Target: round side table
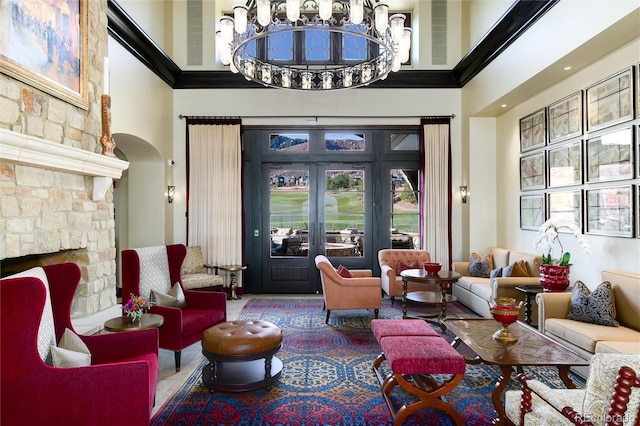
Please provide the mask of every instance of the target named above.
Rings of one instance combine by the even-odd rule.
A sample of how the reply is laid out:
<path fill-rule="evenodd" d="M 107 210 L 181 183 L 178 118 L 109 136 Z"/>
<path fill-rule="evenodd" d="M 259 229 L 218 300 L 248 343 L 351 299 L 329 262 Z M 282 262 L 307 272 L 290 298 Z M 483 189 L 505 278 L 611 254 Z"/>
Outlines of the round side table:
<path fill-rule="evenodd" d="M 241 265 L 223 265 L 218 268 L 230 273 L 230 289 L 231 291 L 227 299 L 230 300 L 237 300 L 242 298 L 237 295 L 236 291 L 237 287 L 236 278 L 236 273 L 243 270 L 247 270 L 247 266 Z"/>
<path fill-rule="evenodd" d="M 104 323 L 104 329 L 108 331 L 115 332 L 139 330 L 163 326 L 164 320 L 163 315 L 146 313 L 142 316 L 140 321 L 132 322 L 130 318 L 123 316 L 116 317 L 108 320 Z"/>

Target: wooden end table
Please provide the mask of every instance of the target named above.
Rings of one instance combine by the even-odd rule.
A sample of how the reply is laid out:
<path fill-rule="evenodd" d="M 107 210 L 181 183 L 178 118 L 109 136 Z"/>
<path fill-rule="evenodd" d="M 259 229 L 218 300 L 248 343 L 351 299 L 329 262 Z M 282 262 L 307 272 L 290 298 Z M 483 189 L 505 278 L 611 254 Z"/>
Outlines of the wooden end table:
<path fill-rule="evenodd" d="M 132 322 L 130 318 L 123 316 L 116 317 L 108 320 L 104 323 L 104 329 L 112 332 L 131 331 L 159 327 L 163 325 L 164 319 L 162 315 L 156 314 L 146 313 L 142 316 L 140 321 Z"/>
<path fill-rule="evenodd" d="M 447 309 L 447 304 L 457 300 L 454 295 L 447 294 L 451 284 L 457 281 L 461 278 L 461 274 L 450 271 L 440 271 L 436 274 L 432 275 L 428 274 L 424 269 L 409 269 L 401 272 L 403 284 L 403 292 L 402 305 L 403 319 L 407 318 L 407 300 L 432 304 L 441 304 L 441 310 L 439 314 L 435 316 L 421 316 L 421 318 L 430 323 L 439 326 L 444 334 L 446 328 L 442 321 L 446 319 Z M 408 282 L 435 284 L 440 286 L 440 294 L 432 292 L 424 291 L 413 292 L 407 293 Z"/>
<path fill-rule="evenodd" d="M 532 307 L 531 298 L 544 291 L 541 285 L 523 285 L 521 286 L 516 286 L 515 289 L 520 292 L 524 294 L 525 298 L 524 313 L 525 315 L 524 320 L 527 325 L 531 325 L 531 319 Z"/>
<path fill-rule="evenodd" d="M 493 339 L 492 334 L 502 326 L 494 319 L 478 318 L 470 319 L 449 319 L 443 322 L 447 328 L 456 336 L 451 345 L 456 348 L 463 342 L 478 355 L 473 359 L 466 359 L 467 364 L 477 364 L 482 362 L 500 367 L 501 372 L 492 391 L 492 399 L 497 416 L 493 424 L 506 425 L 505 409 L 501 400 L 502 394 L 511 378 L 512 371 L 515 367 L 518 371 L 524 366 L 552 366 L 558 369 L 559 376 L 567 388 L 572 389 L 576 387 L 568 375 L 571 366 L 587 366 L 590 362 L 564 346 L 521 322 L 517 321 L 509 326 L 509 331 L 519 339 L 514 343 L 506 343 Z"/>

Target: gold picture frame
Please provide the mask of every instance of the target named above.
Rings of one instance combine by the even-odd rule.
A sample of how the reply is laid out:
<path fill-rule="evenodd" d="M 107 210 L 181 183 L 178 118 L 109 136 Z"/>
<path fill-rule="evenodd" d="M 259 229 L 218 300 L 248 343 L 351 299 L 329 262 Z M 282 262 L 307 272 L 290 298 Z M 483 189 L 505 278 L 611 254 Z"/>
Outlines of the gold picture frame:
<path fill-rule="evenodd" d="M 24 83 L 83 109 L 88 109 L 88 79 L 87 46 L 88 5 L 86 0 L 68 0 L 64 2 L 43 2 L 39 0 L 22 0 L 18 2 L 9 3 L 11 7 L 0 14 L 0 71 Z"/>

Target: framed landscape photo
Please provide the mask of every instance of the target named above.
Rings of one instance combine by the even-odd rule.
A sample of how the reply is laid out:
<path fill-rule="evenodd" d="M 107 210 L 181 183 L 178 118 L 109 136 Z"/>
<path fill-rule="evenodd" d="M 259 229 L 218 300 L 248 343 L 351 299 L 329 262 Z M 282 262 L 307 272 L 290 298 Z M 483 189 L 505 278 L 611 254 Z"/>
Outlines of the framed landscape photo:
<path fill-rule="evenodd" d="M 556 192 L 552 192 L 547 194 L 548 199 L 547 203 L 548 207 L 548 219 L 554 218 L 566 222 L 572 223 L 582 229 L 582 202 L 583 194 L 582 190 L 574 190 L 576 191 Z"/>
<path fill-rule="evenodd" d="M 617 180 L 633 178 L 635 172 L 634 165 L 633 134 L 631 126 L 622 129 L 607 133 L 587 140 L 586 147 L 586 178 L 587 182 L 596 182 Z"/>
<path fill-rule="evenodd" d="M 545 222 L 545 198 L 544 194 L 537 194 L 535 195 L 525 195 L 520 197 L 520 228 L 523 229 L 537 230 Z"/>
<path fill-rule="evenodd" d="M 549 143 L 555 143 L 578 136 L 582 135 L 583 131 L 582 126 L 582 91 L 579 91 L 553 104 L 548 107 L 549 125 Z"/>
<path fill-rule="evenodd" d="M 6 5 L 7 13 L 0 13 L 0 71 L 49 94 L 84 109 L 88 109 L 87 34 L 87 0 L 69 0 L 62 2 L 55 2 L 36 0 L 19 0 Z"/>
<path fill-rule="evenodd" d="M 630 67 L 606 79 L 591 86 L 586 89 L 587 129 L 589 132 L 633 119 L 635 101 L 633 97 L 633 67 Z"/>
<path fill-rule="evenodd" d="M 546 146 L 546 122 L 545 109 L 543 108 L 521 119 L 520 120 L 520 151 L 525 152 Z"/>
<path fill-rule="evenodd" d="M 586 233 L 611 236 L 630 237 L 634 237 L 634 198 L 632 185 L 610 187 L 586 190 Z"/>
<path fill-rule="evenodd" d="M 578 140 L 573 142 L 562 145 L 549 150 L 548 157 L 548 186 L 551 187 L 578 185 L 582 184 L 582 141 Z"/>
<path fill-rule="evenodd" d="M 521 157 L 520 162 L 520 187 L 522 191 L 530 190 L 543 189 L 546 187 L 545 158 L 545 152 L 544 151 L 535 154 Z"/>

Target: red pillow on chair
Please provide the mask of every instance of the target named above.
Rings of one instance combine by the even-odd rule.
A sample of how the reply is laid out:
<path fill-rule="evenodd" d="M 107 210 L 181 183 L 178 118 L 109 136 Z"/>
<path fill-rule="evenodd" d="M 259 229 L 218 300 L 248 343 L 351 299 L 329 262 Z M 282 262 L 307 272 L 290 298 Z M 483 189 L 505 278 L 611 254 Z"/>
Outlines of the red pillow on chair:
<path fill-rule="evenodd" d="M 337 271 L 338 275 L 339 275 L 344 278 L 353 278 L 353 274 L 345 267 L 343 265 L 339 265 L 339 267 Z"/>
<path fill-rule="evenodd" d="M 412 269 L 418 269 L 420 268 L 419 264 L 417 260 L 412 261 L 410 264 L 407 264 L 400 260 L 399 260 L 397 264 L 396 276 L 400 276 L 401 272 L 405 270 Z"/>

